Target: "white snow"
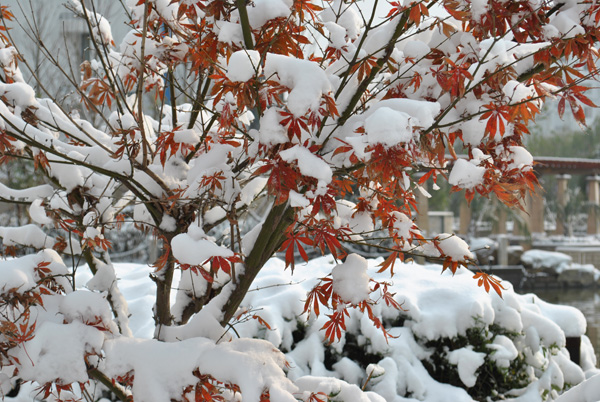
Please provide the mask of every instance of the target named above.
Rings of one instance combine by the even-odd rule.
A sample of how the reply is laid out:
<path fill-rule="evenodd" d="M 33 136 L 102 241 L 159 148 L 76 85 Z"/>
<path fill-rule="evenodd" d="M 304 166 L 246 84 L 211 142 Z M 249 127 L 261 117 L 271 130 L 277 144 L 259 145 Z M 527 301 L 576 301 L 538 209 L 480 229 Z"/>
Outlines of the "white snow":
<path fill-rule="evenodd" d="M 448 179 L 448 183 L 466 189 L 471 189 L 483 183 L 483 179 L 485 172 L 485 168 L 465 159 L 457 159 L 453 166 Z"/>
<path fill-rule="evenodd" d="M 478 146 L 483 138 L 485 132 L 486 122 L 478 119 L 470 119 L 465 122 L 461 123 L 460 127 L 462 131 L 463 142 L 468 145 Z"/>
<path fill-rule="evenodd" d="M 104 339 L 104 335 L 100 330 L 77 321 L 67 324 L 61 324 L 49 322 L 44 322 L 37 328 L 35 338 L 25 343 L 24 347 L 19 350 L 17 356 L 21 363 L 19 374 L 21 378 L 42 383 L 58 380 L 65 383 L 80 382 L 86 382 L 88 378 L 87 368 L 84 358 L 85 354 L 100 354 Z"/>
<path fill-rule="evenodd" d="M 543 269 L 551 270 L 557 273 L 559 273 L 568 268 L 572 264 L 572 259 L 569 255 L 558 252 L 547 251 L 543 250 L 534 250 L 525 251 L 521 256 L 521 261 L 528 266 L 538 270 Z"/>
<path fill-rule="evenodd" d="M 408 142 L 414 139 L 410 117 L 407 113 L 401 112 L 385 107 L 379 108 L 365 120 L 365 129 L 369 143 L 380 143 L 388 147 L 392 147 L 399 144 Z"/>
<path fill-rule="evenodd" d="M 290 13 L 291 1 L 287 0 L 255 0 L 250 7 L 247 8 L 249 22 L 253 29 L 259 29 L 270 20 L 280 17 L 285 18 L 289 17 Z"/>
<path fill-rule="evenodd" d="M 359 386 L 347 383 L 335 378 L 328 378 L 308 376 L 304 376 L 296 380 L 296 384 L 300 387 L 301 390 L 306 390 L 305 394 L 309 393 L 308 390 L 311 392 L 321 392 L 326 395 L 334 395 L 337 400 L 341 401 L 364 402 L 382 402 L 386 401 L 380 396 L 373 393 L 361 394 Z"/>
<path fill-rule="evenodd" d="M 29 224 L 19 227 L 0 227 L 0 236 L 5 246 L 13 246 L 17 245 L 30 246 L 39 249 L 48 248 L 54 246 L 55 240 L 42 231 L 39 227 L 34 224 Z"/>
<path fill-rule="evenodd" d="M 172 250 L 174 255 L 180 263 L 192 265 L 201 265 L 214 256 L 223 257 L 229 257 L 233 256 L 233 252 L 229 249 L 222 247 L 207 239 L 202 239 L 196 240 L 188 234 L 179 234 L 172 239 L 171 244 Z"/>
<path fill-rule="evenodd" d="M 373 389 L 387 401 L 408 401 L 407 392 L 419 401 L 473 401 L 464 391 L 435 381 L 429 376 L 419 360 L 427 358 L 428 352 L 418 343 L 418 339 L 432 340 L 465 335 L 469 327 L 483 330 L 493 323 L 522 335 L 512 339 L 507 336 L 499 334 L 489 341 L 487 356 L 492 363 L 503 369 L 520 354 L 537 367 L 554 367 L 549 371 L 562 377 L 579 378 L 580 368 L 569 366 L 563 358 L 565 330 L 577 329 L 572 333 L 582 335 L 581 312 L 571 307 L 547 305 L 531 295 L 516 295 L 510 285 L 504 282 L 503 300 L 494 294 L 489 294 L 475 285 L 471 272 L 461 269 L 453 276 L 448 272 L 441 275 L 439 265 L 424 266 L 398 263 L 400 267 L 392 287 L 396 300 L 403 303 L 405 321 L 402 327 L 387 328 L 391 334 L 398 337 L 386 341 L 365 317 L 359 314 L 352 314 L 347 323 L 348 330 L 368 339 L 371 351 L 382 353 L 384 357 L 378 364 L 386 373 L 371 381 Z M 295 271 L 293 276 L 282 276 L 280 271 L 284 265 L 282 261 L 271 260 L 254 284 L 259 290 L 248 294 L 243 305 L 261 309 L 259 314 L 268 321 L 273 329 L 264 333 L 268 340 L 288 350 L 292 342 L 290 317 L 299 310 L 286 300 L 303 300 L 303 292 L 310 290 L 318 277 L 325 276 L 332 268 L 331 256 L 309 261 L 307 266 Z M 353 378 L 357 375 L 348 363 L 336 365 L 332 374 L 324 367 L 324 351 L 320 340 L 324 335 L 317 332 L 324 322 L 323 316 L 308 322 L 307 336 L 286 355 L 294 367 L 290 373 L 291 378 L 329 373 L 341 378 Z M 482 363 L 482 353 L 464 349 L 456 353 L 449 352 L 466 386 L 474 383 L 477 369 Z M 534 387 L 530 394 L 539 396 L 544 389 L 550 389 L 550 384 L 538 371 L 538 375 L 531 374 Z M 240 324 L 236 329 L 244 336 L 259 336 L 262 332 L 255 322 Z M 370 260 L 367 265 L 374 268 L 380 260 Z M 584 349 L 585 358 L 594 358 Z M 383 274 L 374 278 L 381 280 L 387 277 Z M 366 380 L 368 373 L 364 371 L 362 381 Z M 364 281 L 356 281 L 361 283 L 359 288 L 364 289 Z"/>
<path fill-rule="evenodd" d="M 473 259 L 474 256 L 469 249 L 469 245 L 465 241 L 459 237 L 455 235 L 446 233 L 442 233 L 438 235 L 437 234 L 436 239 L 438 239 L 438 246 L 446 256 L 451 257 L 452 260 L 457 261 L 463 261 L 467 259 Z"/>
<path fill-rule="evenodd" d="M 430 52 L 430 48 L 427 44 L 422 41 L 418 40 L 410 40 L 412 41 L 407 41 L 402 50 L 405 56 L 410 58 L 419 59 L 426 56 Z"/>
<path fill-rule="evenodd" d="M 518 103 L 537 96 L 536 90 L 532 87 L 529 87 L 517 81 L 511 80 L 504 85 L 503 90 L 504 94 L 508 97 L 511 103 Z"/>
<path fill-rule="evenodd" d="M 279 154 L 282 159 L 287 162 L 297 162 L 299 170 L 303 175 L 315 178 L 320 181 L 322 185 L 326 185 L 330 183 L 333 177 L 333 173 L 330 167 L 325 161 L 302 146 L 296 145 L 293 147 L 280 152 Z"/>
<path fill-rule="evenodd" d="M 415 225 L 411 218 L 404 214 L 399 212 L 393 212 L 394 222 L 394 228 L 399 239 L 406 241 L 410 240 L 414 237 L 412 233 L 416 233 Z"/>
<path fill-rule="evenodd" d="M 497 335 L 493 340 L 493 342 L 486 347 L 494 351 L 491 355 L 491 359 L 495 362 L 498 367 L 504 368 L 508 368 L 511 362 L 518 357 L 518 351 L 514 344 L 512 340 L 506 336 L 502 335 Z"/>
<path fill-rule="evenodd" d="M 564 348 L 565 336 L 582 336 L 582 360 L 588 362 L 595 357 L 585 334 L 585 318 L 574 308 L 549 304 L 532 295 L 516 295 L 508 283 L 502 299 L 477 287 L 470 271 L 461 269 L 454 275 L 442 274 L 440 265 L 424 266 L 398 263 L 390 290 L 396 294 L 394 298 L 403 304 L 404 312 L 399 312 L 381 305 L 374 306 L 375 315 L 391 320 L 399 314 L 405 319 L 404 325 L 387 328 L 395 338 L 386 339 L 363 314 L 352 310 L 346 326 L 370 353 L 380 353 L 382 359 L 364 370 L 349 358 L 342 358 L 333 365 L 332 371 L 325 368 L 322 326 L 325 319 L 324 313 L 306 322 L 306 336 L 295 343 L 293 333 L 305 318 L 301 316 L 303 300 L 319 278 L 331 273 L 334 289 L 344 300 L 356 304 L 370 297 L 368 272 L 378 280 L 389 280 L 388 274 L 375 274 L 379 260 L 368 260 L 351 253 L 343 264 L 334 265 L 330 256 L 315 259 L 293 273 L 283 270 L 284 262 L 276 259 L 268 262 L 242 304 L 242 308 L 252 307 L 273 329 L 265 331 L 254 319 L 236 324 L 236 330 L 243 338 L 217 343 L 213 340 L 195 337 L 185 340 L 193 327 L 173 332 L 165 343 L 144 338 L 152 337 L 152 283 L 148 276 L 149 268 L 141 265 L 119 264 L 115 266 L 121 289 L 129 304 L 132 331 L 137 338 L 106 339 L 108 334 L 82 322 L 106 325 L 114 330 L 106 299 L 98 293 L 82 289 L 47 305 L 48 312 L 41 315 L 36 338 L 26 343 L 27 352 L 36 364 L 31 366 L 23 348 L 16 354 L 24 363 L 23 378 L 55 380 L 59 372 L 61 379 L 83 381 L 88 377 L 82 355 L 103 353 L 102 368 L 108 375 L 124 375 L 132 370 L 135 375 L 133 393 L 140 401 L 161 401 L 178 396 L 185 385 L 195 384 L 194 369 L 240 385 L 245 400 L 256 401 L 263 389 L 269 389 L 273 400 L 292 402 L 297 395 L 309 395 L 313 392 L 337 392 L 337 399 L 369 402 L 418 400 L 425 402 L 457 401 L 472 402 L 464 390 L 437 382 L 429 376 L 422 363 L 431 354 L 421 342 L 465 335 L 469 328 L 478 328 L 482 332 L 492 324 L 522 334 L 514 338 L 498 333 L 490 339 L 486 352 L 473 350 L 471 346 L 446 351 L 448 364 L 455 365 L 461 382 L 470 388 L 476 383 L 479 367 L 486 362 L 505 369 L 519 354 L 537 369 L 531 372 L 531 384 L 521 398 L 536 398 L 553 384 L 576 383 L 586 378 L 584 371 L 569 361 Z M 33 268 L 39 261 L 52 259 L 54 254 L 46 252 L 30 262 L 31 257 L 2 262 L 0 280 L 5 284 L 34 283 Z M 211 325 L 206 320 L 212 313 L 198 315 L 191 323 L 196 332 Z M 78 284 L 89 283 L 90 272 L 80 267 L 77 276 Z M 186 236 L 195 241 L 205 236 L 196 227 Z M 17 283 L 10 277 L 10 271 L 25 273 Z M 66 268 L 53 261 L 53 272 L 66 272 Z M 287 380 L 282 369 L 286 359 L 290 366 Z M 368 392 L 359 391 L 369 375 Z M 598 372 L 586 362 L 588 375 Z M 285 358 L 275 347 L 289 351 Z M 32 267 L 29 274 L 21 268 L 28 265 Z M 254 340 L 249 337 L 266 338 L 269 342 Z M 332 348 L 343 348 L 343 341 Z M 218 330 L 212 337 L 220 337 Z"/>
<path fill-rule="evenodd" d="M 597 402 L 600 398 L 600 375 L 596 375 L 577 385 L 560 396 L 556 400 L 556 402 Z"/>
<path fill-rule="evenodd" d="M 227 72 L 226 74 L 228 79 L 234 82 L 245 82 L 249 80 L 260 72 L 260 60 L 261 60 L 259 52 L 250 50 L 242 50 L 234 52 L 230 57 L 227 68 Z"/>
<path fill-rule="evenodd" d="M 328 21 L 324 23 L 324 27 L 329 31 L 329 38 L 331 45 L 335 48 L 341 49 L 343 47 L 347 45 L 346 36 L 346 29 L 332 21 Z"/>
<path fill-rule="evenodd" d="M 411 123 L 413 127 L 428 127 L 433 124 L 436 117 L 440 112 L 441 106 L 439 103 L 435 102 L 422 101 L 410 99 L 387 99 L 379 102 L 370 109 L 365 115 L 367 117 L 371 115 L 381 108 L 387 108 L 410 115 L 412 119 Z"/>
<path fill-rule="evenodd" d="M 333 289 L 344 301 L 355 305 L 369 298 L 370 291 L 369 282 L 369 277 L 367 274 L 367 268 L 368 264 L 367 260 L 357 254 L 349 254 L 346 259 L 345 262 L 334 267 L 332 271 Z"/>
<path fill-rule="evenodd" d="M 41 225 L 51 225 L 54 221 L 46 215 L 46 211 L 42 205 L 42 199 L 38 198 L 33 201 L 30 206 L 28 211 L 30 216 L 33 221 Z"/>
<path fill-rule="evenodd" d="M 289 194 L 289 198 L 290 206 L 295 207 L 299 207 L 304 208 L 309 206 L 310 202 L 304 195 L 300 194 L 293 190 L 290 190 Z"/>
<path fill-rule="evenodd" d="M 321 96 L 330 92 L 332 88 L 326 74 L 317 63 L 311 61 L 299 59 L 271 53 L 268 53 L 265 61 L 264 73 L 267 78 L 278 80 L 281 84 L 286 86 L 291 89 L 288 96 L 287 102 L 287 106 L 291 113 L 298 117 L 302 116 L 310 110 L 317 110 L 320 103 Z"/>
<path fill-rule="evenodd" d="M 261 144 L 270 145 L 274 145 L 288 142 L 287 132 L 283 126 L 279 124 L 280 118 L 279 112 L 277 108 L 270 108 L 265 111 L 261 121 L 261 125 L 258 137 Z"/>
<path fill-rule="evenodd" d="M 482 16 L 488 11 L 488 0 L 473 0 L 471 3 L 471 11 L 473 19 L 477 21 L 477 20 L 481 20 Z"/>
<path fill-rule="evenodd" d="M 18 106 L 23 109 L 28 107 L 37 105 L 37 101 L 35 96 L 35 92 L 32 87 L 25 83 L 15 82 L 17 83 L 4 84 L 0 84 L 0 95 L 6 98 L 9 104 L 14 106 Z"/>
<path fill-rule="evenodd" d="M 133 392 L 137 400 L 144 402 L 162 402 L 181 394 L 184 387 L 196 384 L 197 379 L 192 373 L 197 367 L 202 374 L 211 374 L 220 380 L 238 384 L 246 401 L 257 402 L 264 389 L 270 390 L 272 401 L 283 402 L 296 402 L 291 393 L 297 389 L 286 377 L 282 369 L 285 362 L 284 356 L 269 343 L 265 341 L 249 339 L 237 339 L 219 344 L 204 338 L 197 338 L 171 343 L 149 340 L 121 338 L 105 341 L 106 361 L 106 370 L 109 376 L 124 375 L 133 370 L 135 374 Z"/>
<path fill-rule="evenodd" d="M 471 388 L 476 384 L 477 378 L 476 372 L 480 366 L 484 364 L 485 354 L 483 353 L 473 351 L 471 346 L 454 350 L 448 353 L 448 361 L 452 364 L 457 365 L 459 377 L 465 386 Z"/>
<path fill-rule="evenodd" d="M 94 323 L 105 326 L 108 329 L 116 332 L 116 328 L 112 322 L 112 316 L 109 305 L 105 297 L 98 293 L 82 290 L 77 290 L 67 295 L 61 300 L 59 310 L 63 315 L 67 323 L 78 321 L 84 323 Z"/>
<path fill-rule="evenodd" d="M 37 199 L 45 198 L 51 196 L 53 193 L 53 188 L 49 185 L 46 184 L 27 188 L 25 189 L 13 189 L 9 188 L 1 182 L 0 184 L 0 197 L 7 199 L 10 199 L 26 201 L 33 201 Z"/>
<path fill-rule="evenodd" d="M 512 161 L 508 166 L 508 169 L 519 169 L 525 171 L 530 171 L 533 167 L 533 157 L 524 147 L 518 146 L 510 146 L 508 149 L 510 153 L 509 159 Z"/>

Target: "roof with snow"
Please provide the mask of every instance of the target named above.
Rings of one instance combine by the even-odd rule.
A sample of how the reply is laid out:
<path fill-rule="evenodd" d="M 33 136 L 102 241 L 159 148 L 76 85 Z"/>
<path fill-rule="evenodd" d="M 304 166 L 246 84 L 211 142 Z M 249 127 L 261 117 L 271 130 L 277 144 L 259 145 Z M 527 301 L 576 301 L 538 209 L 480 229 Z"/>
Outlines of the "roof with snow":
<path fill-rule="evenodd" d="M 534 167 L 535 171 L 541 174 L 557 174 L 561 173 L 578 174 L 600 174 L 600 159 L 569 158 L 561 157 L 534 157 L 535 165 Z"/>
<path fill-rule="evenodd" d="M 594 175 L 600 175 L 600 159 L 573 158 L 540 156 L 534 156 L 534 168 L 537 174 L 571 174 Z M 458 155 L 458 159 L 468 159 L 467 155 Z M 447 159 L 451 159 L 451 155 L 447 155 Z M 450 163 L 454 163 L 452 160 Z"/>

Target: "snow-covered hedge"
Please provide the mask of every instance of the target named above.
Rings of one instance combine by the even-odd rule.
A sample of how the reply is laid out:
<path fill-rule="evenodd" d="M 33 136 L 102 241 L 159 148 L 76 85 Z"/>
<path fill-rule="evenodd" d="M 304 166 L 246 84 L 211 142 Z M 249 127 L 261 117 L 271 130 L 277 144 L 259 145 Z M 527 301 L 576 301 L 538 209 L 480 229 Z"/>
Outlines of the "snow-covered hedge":
<path fill-rule="evenodd" d="M 573 262 L 573 258 L 569 255 L 559 252 L 533 249 L 527 251 L 522 254 L 521 259 L 523 265 L 535 274 L 548 275 L 555 280 L 559 286 L 571 286 L 575 287 L 596 286 L 600 278 L 600 271 L 591 264 L 581 264 Z"/>
<path fill-rule="evenodd" d="M 327 346 L 323 341 L 323 331 L 319 331 L 325 322 L 324 318 L 300 316 L 302 305 L 298 302 L 314 284 L 314 271 L 320 269 L 324 277 L 334 262 L 330 256 L 310 261 L 306 269 L 298 266 L 293 276 L 282 277 L 283 262 L 272 259 L 256 282 L 256 291 L 250 292 L 244 304 L 269 323 L 272 329 L 267 329 L 254 319 L 235 326 L 241 336 L 265 338 L 284 351 L 290 364 L 289 377 L 295 379 L 308 375 L 336 377 L 373 391 L 388 401 L 469 401 L 490 398 L 530 402 L 554 399 L 560 392 L 598 372 L 593 347 L 585 334 L 586 322 L 582 313 L 573 307 L 554 305 L 543 301 L 533 294 L 521 295 L 515 293 L 508 282 L 502 298 L 473 286 L 471 271 L 459 270 L 454 277 L 447 273 L 439 276 L 440 267 L 403 264 L 398 270 L 391 289 L 405 310 L 401 313 L 380 303 L 375 308 L 394 338 L 385 339 L 382 333 L 373 327 L 362 313 L 353 310 L 347 324 L 347 332 L 341 342 Z M 571 362 L 565 343 L 566 336 L 581 337 L 581 367 Z M 376 271 L 377 260 L 370 260 L 370 269 Z M 378 281 L 386 278 L 374 276 Z"/>
<path fill-rule="evenodd" d="M 335 263 L 331 257 L 323 257 L 297 267 L 293 274 L 283 270 L 284 262 L 274 259 L 267 264 L 243 303 L 244 308 L 229 334 L 209 334 L 220 341 L 193 338 L 183 342 L 157 344 L 152 338 L 154 328 L 150 308 L 154 303 L 147 266 L 131 264 L 116 264 L 122 290 L 137 321 L 130 322 L 134 338 L 104 339 L 89 326 L 77 323 L 85 317 L 97 317 L 97 327 L 113 325 L 105 302 L 100 295 L 83 289 L 46 304 L 41 330 L 19 357 L 24 363 L 33 352 L 40 364 L 20 374 L 25 378 L 45 372 L 50 380 L 59 371 L 76 377 L 86 374 L 78 359 L 57 358 L 53 354 L 62 353 L 76 344 L 93 354 L 101 348 L 105 351 L 105 370 L 111 374 L 135 377 L 133 386 L 137 396 L 149 401 L 162 400 L 193 381 L 193 367 L 240 385 L 245 399 L 269 385 L 272 399 L 279 388 L 301 400 L 328 395 L 331 401 L 344 402 L 470 401 L 490 398 L 529 402 L 552 400 L 562 391 L 597 373 L 594 351 L 585 333 L 585 317 L 575 308 L 549 304 L 532 294 L 518 296 L 506 282 L 503 299 L 476 286 L 469 271 L 460 269 L 456 275 L 439 274 L 440 266 L 400 265 L 391 288 L 404 311 L 399 312 L 380 303 L 373 307 L 393 337 L 386 339 L 361 312 L 353 310 L 347 321 L 347 330 L 341 342 L 327 345 L 321 329 L 327 318 L 302 315 L 303 303 L 318 277 L 314 272 L 326 275 Z M 581 367 L 571 362 L 565 343 L 565 336 L 582 337 Z M 28 401 L 38 392 L 33 384 L 26 384 L 17 398 L 5 398 L 9 401 Z M 76 283 L 84 286 L 91 277 L 80 269 Z M 369 271 L 375 271 L 379 260 L 369 260 Z M 284 352 L 287 365 L 272 345 Z M 162 355 L 148 357 L 149 350 Z M 63 362 L 61 367 L 52 366 L 52 362 Z M 39 356 L 52 350 L 45 360 Z M 4 268 L 10 268 L 11 262 L 4 262 Z M 267 342 L 247 338 L 261 338 Z"/>
<path fill-rule="evenodd" d="M 528 250 L 521 255 L 521 260 L 524 265 L 535 270 L 542 270 L 554 273 L 559 273 L 571 266 L 572 262 L 572 257 L 564 253 L 542 250 Z"/>

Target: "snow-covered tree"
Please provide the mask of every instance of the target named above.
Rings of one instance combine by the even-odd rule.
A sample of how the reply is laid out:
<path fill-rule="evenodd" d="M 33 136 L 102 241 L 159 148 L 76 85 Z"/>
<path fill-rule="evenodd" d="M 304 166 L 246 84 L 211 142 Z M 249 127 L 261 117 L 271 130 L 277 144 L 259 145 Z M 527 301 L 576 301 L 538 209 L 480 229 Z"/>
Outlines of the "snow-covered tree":
<path fill-rule="evenodd" d="M 16 256 L 0 262 L 0 383 L 3 394 L 9 391 L 11 377 L 41 384 L 41 398 L 85 395 L 91 383 L 100 383 L 122 401 L 211 400 L 278 401 L 321 400 L 327 396 L 300 391 L 285 375 L 283 355 L 265 341 L 229 338 L 225 327 L 251 313 L 240 307 L 256 275 L 276 252 L 281 251 L 290 270 L 313 249 L 341 260 L 301 302 L 307 315 L 326 314 L 325 338 L 332 343 L 341 337 L 350 309 L 362 310 L 387 337 L 386 329 L 373 307 L 377 302 L 401 309 L 402 299 L 390 293 L 386 282 L 369 278 L 365 260 L 353 254 L 346 257 L 348 246 L 372 247 L 389 254 L 380 268 L 394 276 L 394 262 L 419 254 L 436 259 L 452 272 L 471 263 L 472 255 L 464 241 L 448 233 L 430 238 L 415 225 L 417 191 L 427 197 L 424 182 L 446 180 L 470 199 L 476 194 L 496 197 L 514 208 L 537 184 L 530 156 L 521 141 L 546 98 L 557 98 L 561 116 L 567 103 L 579 123 L 586 123 L 581 105 L 590 105 L 583 82 L 595 76 L 600 7 L 595 1 L 497 0 L 392 1 L 292 0 L 127 0 L 124 5 L 131 20 L 130 32 L 116 45 L 109 20 L 97 13 L 93 1 L 71 1 L 68 6 L 88 27 L 94 59 L 82 63 L 80 78 L 64 69 L 64 83 L 80 101 L 79 109 L 45 92 L 44 77 L 33 74 L 35 82 L 26 82 L 20 68 L 29 66 L 13 43 L 11 10 L 1 5 L 0 48 L 0 162 L 8 167 L 16 160 L 33 165 L 46 184 L 17 189 L 0 184 L 0 201 L 27 204 L 32 223 L 18 227 L 0 227 L 4 256 Z M 134 339 L 129 326 L 130 316 L 111 262 L 107 232 L 117 231 L 126 220 L 160 240 L 161 251 L 151 276 L 156 286 L 154 339 Z M 499 280 L 480 272 L 475 275 L 479 285 L 502 293 Z M 78 269 L 88 269 L 94 274 L 82 291 L 75 274 Z M 45 46 L 49 62 L 61 63 Z"/>

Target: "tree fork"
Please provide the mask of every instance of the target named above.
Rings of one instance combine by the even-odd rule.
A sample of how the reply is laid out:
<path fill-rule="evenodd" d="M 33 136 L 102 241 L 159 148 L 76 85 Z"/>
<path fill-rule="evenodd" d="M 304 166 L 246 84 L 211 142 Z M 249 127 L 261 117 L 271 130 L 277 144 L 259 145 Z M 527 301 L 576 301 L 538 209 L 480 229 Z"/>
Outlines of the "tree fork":
<path fill-rule="evenodd" d="M 231 320 L 249 289 L 253 281 L 264 265 L 273 255 L 281 245 L 284 239 L 286 230 L 294 223 L 294 209 L 286 203 L 273 206 L 262 227 L 260 233 L 252 250 L 245 261 L 245 269 L 244 274 L 239 277 L 230 297 L 223 307 L 223 317 L 220 324 L 224 326 Z"/>
<path fill-rule="evenodd" d="M 96 368 L 93 367 L 88 369 L 88 375 L 93 378 L 97 380 L 105 386 L 120 400 L 124 402 L 131 401 L 131 396 L 124 392 L 124 391 L 120 386 L 115 383 L 102 372 Z"/>

